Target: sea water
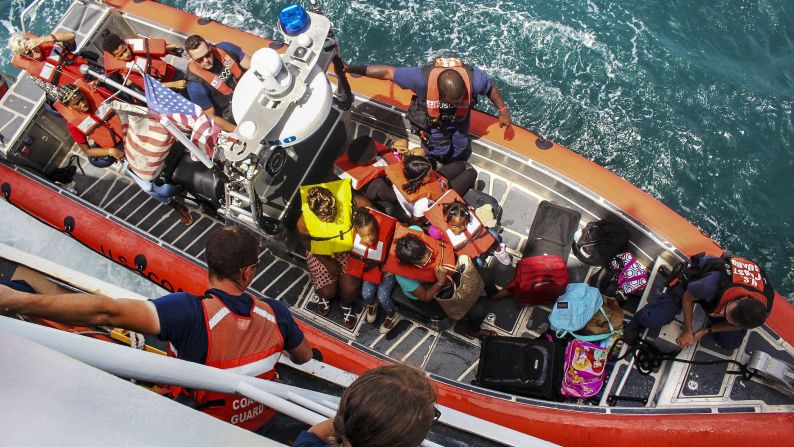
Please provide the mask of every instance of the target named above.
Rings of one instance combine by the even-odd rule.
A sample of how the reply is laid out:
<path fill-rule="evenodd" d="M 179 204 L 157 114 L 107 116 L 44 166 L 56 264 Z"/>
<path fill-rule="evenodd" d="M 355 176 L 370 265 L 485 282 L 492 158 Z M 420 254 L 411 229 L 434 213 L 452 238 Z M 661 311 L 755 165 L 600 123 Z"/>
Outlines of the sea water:
<path fill-rule="evenodd" d="M 454 2 L 438 0 L 328 0 L 322 6 L 336 26 L 346 60 L 352 64 L 419 65 L 438 55 L 456 55 L 488 72 L 502 91 L 515 122 L 562 144 L 619 174 L 691 221 L 730 252 L 760 261 L 779 290 L 794 300 L 794 166 L 791 110 L 794 99 L 794 3 L 789 0 L 670 0 L 659 2 L 628 0 L 534 0 L 500 1 L 466 0 Z M 170 0 L 163 2 L 202 16 L 270 38 L 276 35 L 276 14 L 287 2 L 256 0 Z M 32 30 L 40 34 L 48 33 L 70 1 L 46 1 L 35 11 Z M 0 0 L 0 41 L 5 42 L 11 29 L 17 28 L 22 2 Z M 17 240 L 20 229 L 33 230 L 2 206 L 0 240 Z M 0 52 L 3 70 L 14 74 L 8 50 Z M 485 101 L 479 104 L 493 114 L 493 108 Z"/>

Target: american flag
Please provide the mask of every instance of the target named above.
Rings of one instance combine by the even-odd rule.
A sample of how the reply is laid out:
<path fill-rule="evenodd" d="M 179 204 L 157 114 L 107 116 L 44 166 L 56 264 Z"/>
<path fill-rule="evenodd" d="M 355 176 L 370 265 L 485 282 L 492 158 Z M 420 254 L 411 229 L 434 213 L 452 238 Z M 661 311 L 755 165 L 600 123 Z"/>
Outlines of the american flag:
<path fill-rule="evenodd" d="M 210 157 L 212 157 L 215 145 L 219 136 L 220 129 L 210 117 L 203 113 L 202 109 L 179 94 L 165 87 L 160 82 L 145 73 L 145 94 L 150 114 L 157 119 L 164 116 L 181 130 L 186 133 L 190 132 L 190 140 Z"/>

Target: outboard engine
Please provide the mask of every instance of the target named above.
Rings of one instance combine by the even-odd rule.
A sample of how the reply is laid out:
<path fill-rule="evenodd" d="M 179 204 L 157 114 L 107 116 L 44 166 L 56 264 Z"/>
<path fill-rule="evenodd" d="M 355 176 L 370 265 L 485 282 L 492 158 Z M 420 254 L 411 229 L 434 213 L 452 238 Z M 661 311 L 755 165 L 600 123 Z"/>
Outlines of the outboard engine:
<path fill-rule="evenodd" d="M 325 16 L 307 11 L 297 5 L 289 5 L 280 13 L 279 27 L 289 42 L 288 48 L 281 54 L 272 48 L 261 48 L 252 55 L 250 68 L 239 80 L 233 96 L 232 111 L 238 125 L 234 137 L 238 142 L 224 145 L 225 171 L 230 180 L 225 183 L 225 203 L 218 212 L 226 218 L 273 235 L 283 231 L 285 222 L 297 216 L 300 185 L 318 180 L 328 173 L 332 162 L 345 141 L 345 132 L 340 120 L 341 111 L 333 106 L 333 89 L 325 74 L 337 52 L 337 45 L 331 34 L 331 23 Z"/>

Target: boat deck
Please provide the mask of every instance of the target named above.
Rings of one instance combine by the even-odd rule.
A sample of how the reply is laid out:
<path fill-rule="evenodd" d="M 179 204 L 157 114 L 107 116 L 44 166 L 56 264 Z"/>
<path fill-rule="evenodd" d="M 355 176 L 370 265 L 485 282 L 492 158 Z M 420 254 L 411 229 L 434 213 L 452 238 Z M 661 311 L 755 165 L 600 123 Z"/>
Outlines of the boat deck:
<path fill-rule="evenodd" d="M 263 250 L 251 293 L 284 301 L 298 318 L 333 335 L 355 348 L 389 360 L 405 362 L 424 369 L 440 380 L 499 398 L 514 400 L 532 405 L 602 413 L 646 413 L 653 412 L 692 413 L 794 411 L 794 399 L 755 379 L 747 381 L 729 372 L 727 365 L 690 365 L 668 362 L 648 377 L 638 373 L 629 359 L 617 363 L 600 398 L 592 402 L 550 402 L 499 393 L 472 386 L 479 360 L 479 341 L 466 336 L 460 322 L 444 330 L 405 317 L 387 336 L 377 332 L 382 316 L 373 326 L 365 321 L 362 306 L 357 305 L 358 321 L 352 332 L 342 325 L 339 307 L 335 305 L 328 319 L 317 314 L 302 249 L 291 238 Z M 78 173 L 75 179 L 75 195 L 63 192 L 124 226 L 146 235 L 169 249 L 201 265 L 207 234 L 224 223 L 194 210 L 194 223 L 189 227 L 182 226 L 171 209 L 148 197 L 120 168 L 94 169 L 70 141 L 60 120 L 38 109 L 43 99 L 35 84 L 24 80 L 15 84 L 0 104 L 0 114 L 16 124 L 0 128 L 8 139 L 23 132 L 36 136 L 33 149 L 26 161 L 42 172 L 63 164 L 74 154 L 81 159 L 85 175 Z M 613 214 L 623 217 L 631 226 L 631 251 L 652 272 L 651 283 L 640 303 L 632 302 L 626 308 L 627 316 L 660 290 L 666 281 L 662 269 L 683 256 L 674 247 L 632 219 L 627 212 L 614 208 L 609 202 L 530 159 L 483 140 L 474 140 L 471 164 L 480 172 L 476 188 L 496 198 L 502 206 L 502 237 L 516 259 L 524 247 L 539 203 L 545 199 L 580 212 L 584 223 Z M 375 100 L 358 96 L 351 112 L 342 115 L 348 140 L 366 133 L 383 142 L 408 135 L 402 111 Z M 793 347 L 766 327 L 751 331 L 741 347 L 728 353 L 706 340 L 681 352 L 680 358 L 698 360 L 731 359 L 746 363 L 750 352 L 759 349 L 794 365 Z M 509 336 L 538 337 L 550 311 L 547 306 L 516 307 L 511 299 L 489 305 L 485 327 Z M 92 36 L 102 25 L 107 14 L 86 14 L 77 9 L 78 18 L 67 15 L 59 26 L 64 30 L 77 30 L 79 36 Z M 144 30 L 176 42 L 185 35 L 113 15 L 113 26 L 147 35 Z M 597 269 L 581 264 L 574 256 L 568 256 L 571 283 L 584 281 Z M 647 336 L 660 342 L 674 340 L 680 324 L 675 322 Z M 491 260 L 497 286 L 503 286 L 512 277 L 512 269 Z M 646 403 L 620 399 L 615 407 L 607 405 L 608 395 L 648 398 Z M 57 155 L 37 160 L 37 146 L 49 146 L 40 153 Z M 30 171 L 38 181 L 48 182 L 34 171 Z"/>

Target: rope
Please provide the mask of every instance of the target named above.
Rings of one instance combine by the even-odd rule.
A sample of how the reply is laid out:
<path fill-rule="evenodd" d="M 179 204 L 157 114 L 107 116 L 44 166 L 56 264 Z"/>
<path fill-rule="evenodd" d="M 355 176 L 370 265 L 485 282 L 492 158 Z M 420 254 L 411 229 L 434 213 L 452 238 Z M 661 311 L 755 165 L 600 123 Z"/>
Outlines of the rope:
<path fill-rule="evenodd" d="M 677 355 L 681 352 L 680 348 L 671 352 L 663 352 L 656 346 L 646 341 L 640 340 L 630 343 L 622 337 L 615 341 L 609 351 L 607 357 L 611 356 L 613 350 L 618 343 L 616 341 L 622 341 L 631 347 L 626 353 L 616 359 L 618 361 L 625 359 L 630 355 L 634 356 L 635 365 L 639 373 L 643 375 L 649 375 L 660 367 L 665 360 L 693 365 L 703 365 L 732 364 L 738 367 L 739 371 L 727 371 L 726 374 L 731 374 L 742 375 L 743 379 L 749 380 L 756 374 L 744 364 L 735 360 L 727 359 L 708 361 L 702 361 L 688 360 L 677 358 Z"/>

